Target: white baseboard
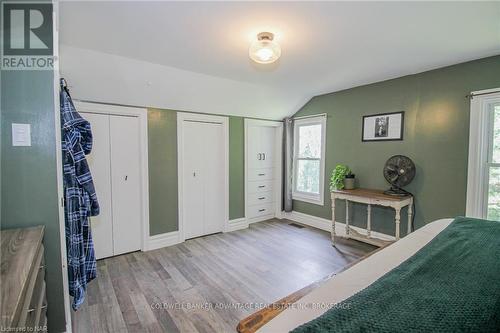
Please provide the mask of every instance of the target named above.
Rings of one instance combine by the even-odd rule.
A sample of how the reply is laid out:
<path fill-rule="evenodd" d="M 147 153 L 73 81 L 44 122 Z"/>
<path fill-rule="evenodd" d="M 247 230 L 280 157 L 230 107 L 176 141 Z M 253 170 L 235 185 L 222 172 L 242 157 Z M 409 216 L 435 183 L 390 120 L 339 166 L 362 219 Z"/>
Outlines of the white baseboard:
<path fill-rule="evenodd" d="M 250 218 L 248 218 L 247 221 L 249 225 L 253 223 L 261 222 L 264 221 L 275 218 L 275 215 L 271 214 L 267 215 Z"/>
<path fill-rule="evenodd" d="M 314 216 L 298 212 L 294 211 L 290 212 L 282 212 L 281 217 L 306 225 L 330 232 L 331 232 L 331 222 L 330 220 Z M 172 232 L 151 236 L 150 235 L 145 251 L 148 251 L 177 244 L 184 242 L 180 238 L 179 231 Z M 269 219 L 269 215 L 264 217 L 249 219 L 241 218 L 230 220 L 224 231 L 225 232 L 230 232 L 243 229 L 248 228 L 249 224 Z M 375 231 L 371 231 L 372 236 L 384 240 L 394 241 L 396 237 Z M 345 223 L 336 222 L 336 231 L 338 236 L 345 236 Z M 359 232 L 364 232 L 365 229 L 353 226 L 350 227 Z"/>
<path fill-rule="evenodd" d="M 294 211 L 286 213 L 284 211 L 283 213 L 284 218 L 306 225 L 330 232 L 331 232 L 331 220 L 326 219 L 306 214 L 299 212 Z M 371 234 L 373 237 L 381 239 L 381 240 L 394 241 L 396 237 L 378 232 L 372 230 Z M 345 236 L 345 223 L 336 222 L 335 226 L 336 230 L 336 234 L 339 236 Z M 362 233 L 366 233 L 366 229 L 350 225 L 350 227 L 358 232 Z"/>
<path fill-rule="evenodd" d="M 146 245 L 144 251 L 149 251 L 157 249 L 164 247 L 170 246 L 184 242 L 180 235 L 179 231 L 171 232 L 150 236 Z M 230 220 L 224 231 L 225 232 L 229 232 L 238 230 L 248 228 L 248 223 L 246 218 L 240 218 L 238 219 Z"/>
<path fill-rule="evenodd" d="M 306 214 L 294 211 L 290 212 L 284 212 L 282 215 L 287 219 L 303 224 L 327 231 L 331 232 L 331 221 L 326 219 Z"/>
<path fill-rule="evenodd" d="M 229 220 L 228 224 L 225 229 L 224 232 L 230 232 L 243 229 L 248 228 L 249 224 L 246 218 L 244 216 L 243 218 L 233 219 L 234 220 Z"/>
<path fill-rule="evenodd" d="M 180 236 L 179 231 L 175 231 L 171 232 L 150 236 L 145 251 L 149 251 L 177 244 L 183 242 L 181 241 Z"/>

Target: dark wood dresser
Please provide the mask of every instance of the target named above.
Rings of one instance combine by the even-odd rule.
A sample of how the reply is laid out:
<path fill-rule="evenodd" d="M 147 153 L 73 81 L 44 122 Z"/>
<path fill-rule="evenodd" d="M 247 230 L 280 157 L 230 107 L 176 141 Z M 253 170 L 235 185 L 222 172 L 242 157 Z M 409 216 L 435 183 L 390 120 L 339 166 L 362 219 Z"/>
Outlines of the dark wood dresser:
<path fill-rule="evenodd" d="M 35 332 L 47 331 L 47 323 L 46 314 L 47 308 L 45 274 L 43 237 L 44 226 L 26 228 L 1 230 L 1 267 L 0 271 L 1 305 L 0 309 L 1 317 L 0 328 L 4 331 Z"/>

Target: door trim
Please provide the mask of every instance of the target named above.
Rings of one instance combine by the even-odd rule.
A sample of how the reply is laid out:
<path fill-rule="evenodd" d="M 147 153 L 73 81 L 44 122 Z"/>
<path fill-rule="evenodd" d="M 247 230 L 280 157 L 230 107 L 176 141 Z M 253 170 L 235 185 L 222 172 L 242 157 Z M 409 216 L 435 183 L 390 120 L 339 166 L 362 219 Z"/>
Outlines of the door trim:
<path fill-rule="evenodd" d="M 274 176 L 274 195 L 277 199 L 275 203 L 275 208 L 274 217 L 281 219 L 282 217 L 282 154 L 283 149 L 282 145 L 283 131 L 283 122 L 277 121 L 260 120 L 250 119 L 244 119 L 244 157 L 245 161 L 244 180 L 245 188 L 244 192 L 245 196 L 245 217 L 248 223 L 260 222 L 263 219 L 255 218 L 249 220 L 248 215 L 248 179 L 248 161 L 247 157 L 248 149 L 248 130 L 249 126 L 267 126 L 276 128 L 275 147 L 276 151 L 274 164 L 274 168 L 278 171 Z"/>
<path fill-rule="evenodd" d="M 221 124 L 223 129 L 224 151 L 224 195 L 224 214 L 223 229 L 220 231 L 226 231 L 229 227 L 229 118 L 222 116 L 216 116 L 183 112 L 177 112 L 177 141 L 178 175 L 178 219 L 179 241 L 181 242 L 185 241 L 184 229 L 183 204 L 183 192 L 184 194 L 182 172 L 184 165 L 183 146 L 184 126 L 184 122 L 188 121 L 195 122 L 201 122 Z"/>
<path fill-rule="evenodd" d="M 141 251 L 148 251 L 149 233 L 149 183 L 148 160 L 148 131 L 147 108 L 142 108 L 121 106 L 89 102 L 74 101 L 74 103 L 77 110 L 82 112 L 99 114 L 137 117 L 139 121 L 140 150 L 139 157 L 140 155 L 141 193 L 141 234 Z"/>

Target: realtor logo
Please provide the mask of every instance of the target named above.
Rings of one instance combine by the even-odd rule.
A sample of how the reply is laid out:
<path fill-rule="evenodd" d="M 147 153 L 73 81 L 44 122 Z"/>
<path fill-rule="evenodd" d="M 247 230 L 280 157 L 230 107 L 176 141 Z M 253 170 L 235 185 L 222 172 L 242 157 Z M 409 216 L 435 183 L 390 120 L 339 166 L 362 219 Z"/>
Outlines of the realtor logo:
<path fill-rule="evenodd" d="M 52 3 L 48 2 L 30 2 L 18 1 L 14 2 L 6 1 L 2 3 L 2 10 L 1 14 L 2 22 L 2 57 L 1 61 L 2 69 L 7 70 L 30 70 L 53 69 L 53 10 Z"/>

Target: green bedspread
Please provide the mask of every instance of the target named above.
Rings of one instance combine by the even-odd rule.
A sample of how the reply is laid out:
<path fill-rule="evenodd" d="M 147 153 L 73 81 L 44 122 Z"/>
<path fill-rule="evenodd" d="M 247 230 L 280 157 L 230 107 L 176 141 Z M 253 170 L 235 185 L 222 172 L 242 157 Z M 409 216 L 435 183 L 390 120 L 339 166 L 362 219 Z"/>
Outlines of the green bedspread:
<path fill-rule="evenodd" d="M 341 303 L 321 316 L 293 330 L 292 333 L 315 332 L 500 332 L 500 222 L 459 217 L 413 256 L 366 288 Z"/>

